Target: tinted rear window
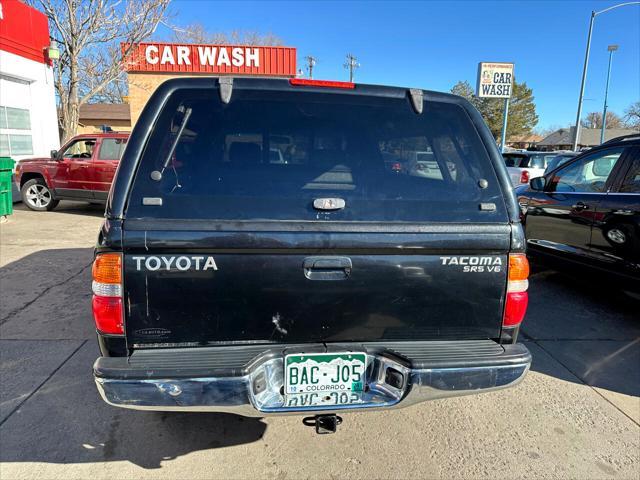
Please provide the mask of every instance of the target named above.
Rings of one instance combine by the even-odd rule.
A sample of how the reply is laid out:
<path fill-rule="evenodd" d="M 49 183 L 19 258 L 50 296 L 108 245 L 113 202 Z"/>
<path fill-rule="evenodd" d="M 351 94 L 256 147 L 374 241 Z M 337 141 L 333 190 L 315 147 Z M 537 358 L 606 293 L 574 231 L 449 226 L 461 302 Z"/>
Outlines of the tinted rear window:
<path fill-rule="evenodd" d="M 542 169 L 546 168 L 547 164 L 557 155 L 554 154 L 534 154 L 529 157 L 527 166 L 530 168 L 537 168 Z"/>
<path fill-rule="evenodd" d="M 245 91 L 237 89 L 228 105 L 221 104 L 217 91 L 179 91 L 171 97 L 155 125 L 136 176 L 127 213 L 128 218 L 154 217 L 235 220 L 436 221 L 502 220 L 506 218 L 504 205 L 488 155 L 473 125 L 462 107 L 447 103 L 426 103 L 423 115 L 416 115 L 407 98 L 395 99 L 354 95 L 319 94 L 299 91 L 277 92 Z M 322 198 L 337 198 L 345 201 L 344 209 L 331 212 L 314 210 L 313 201 Z M 188 121 L 172 155 L 170 149 L 189 110 Z M 169 161 L 160 181 L 151 180 L 151 172 L 160 169 L 168 157 Z M 480 202 L 496 203 L 496 212 L 479 211 Z M 142 205 L 145 197 L 162 198 L 162 205 Z M 488 179 L 488 189 L 478 188 L 479 179 Z"/>
<path fill-rule="evenodd" d="M 523 155 L 503 154 L 503 157 L 505 161 L 505 165 L 508 167 L 523 167 L 527 161 L 527 157 Z"/>
<path fill-rule="evenodd" d="M 507 167 L 532 168 L 544 169 L 547 165 L 555 156 L 555 154 L 544 154 L 544 153 L 525 155 L 511 154 L 503 154 L 504 159 Z"/>

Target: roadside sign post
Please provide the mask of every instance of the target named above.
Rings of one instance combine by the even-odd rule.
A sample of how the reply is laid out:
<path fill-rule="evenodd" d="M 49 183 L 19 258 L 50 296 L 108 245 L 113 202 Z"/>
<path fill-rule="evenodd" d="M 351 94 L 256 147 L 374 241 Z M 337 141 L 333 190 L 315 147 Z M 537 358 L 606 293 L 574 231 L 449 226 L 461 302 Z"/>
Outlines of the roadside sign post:
<path fill-rule="evenodd" d="M 479 98 L 504 98 L 504 114 L 500 146 L 503 153 L 506 146 L 506 134 L 508 121 L 509 101 L 512 94 L 514 65 L 513 63 L 484 62 L 480 62 L 478 66 L 478 72 L 476 94 Z"/>
<path fill-rule="evenodd" d="M 504 103 L 504 109 L 503 122 L 501 134 L 501 153 L 504 153 L 506 141 L 506 133 L 508 120 L 509 104 L 509 98 L 505 98 Z"/>

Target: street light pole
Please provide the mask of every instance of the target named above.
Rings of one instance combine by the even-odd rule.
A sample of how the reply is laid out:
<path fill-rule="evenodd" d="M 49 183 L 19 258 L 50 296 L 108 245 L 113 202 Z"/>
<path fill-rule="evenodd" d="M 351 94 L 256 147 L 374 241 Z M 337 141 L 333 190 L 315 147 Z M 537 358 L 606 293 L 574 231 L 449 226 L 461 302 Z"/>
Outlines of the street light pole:
<path fill-rule="evenodd" d="M 613 52 L 618 49 L 618 45 L 609 45 L 608 47 L 609 55 L 608 70 L 605 90 L 604 103 L 602 118 L 602 126 L 601 131 L 600 144 L 604 143 L 605 139 L 606 121 L 606 117 L 608 105 L 607 104 L 610 79 L 612 62 L 612 58 Z"/>
<path fill-rule="evenodd" d="M 581 84 L 575 128 L 573 148 L 576 152 L 579 141 L 580 123 L 584 91 L 585 87 L 588 63 L 589 59 L 590 47 L 592 33 L 594 21 L 596 16 L 606 12 L 623 6 L 640 5 L 640 1 L 634 1 L 618 4 L 599 11 L 592 11 L 591 14 L 590 22 L 587 40 L 587 44 L 583 69 Z"/>
<path fill-rule="evenodd" d="M 584 92 L 589 58 L 592 33 L 595 16 L 598 14 L 594 11 L 592 11 L 590 21 L 587 42 L 585 57 L 582 76 L 576 120 L 573 146 L 573 150 L 576 151 L 578 146 L 580 131 L 580 124 Z"/>

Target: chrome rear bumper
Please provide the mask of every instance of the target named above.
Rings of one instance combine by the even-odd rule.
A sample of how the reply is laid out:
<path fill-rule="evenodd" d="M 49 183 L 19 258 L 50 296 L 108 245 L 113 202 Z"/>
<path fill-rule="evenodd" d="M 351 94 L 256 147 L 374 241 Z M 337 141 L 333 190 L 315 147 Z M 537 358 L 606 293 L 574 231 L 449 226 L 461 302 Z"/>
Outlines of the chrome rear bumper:
<path fill-rule="evenodd" d="M 173 375 L 169 375 L 166 368 L 153 369 L 131 366 L 127 358 L 99 358 L 94 365 L 94 376 L 99 391 L 105 401 L 114 406 L 142 410 L 173 411 L 209 411 L 230 412 L 246 416 L 264 416 L 274 414 L 291 414 L 311 412 L 398 408 L 429 400 L 486 392 L 514 386 L 522 380 L 530 367 L 531 355 L 522 344 L 500 346 L 501 354 L 481 355 L 476 358 L 434 357 L 428 366 L 429 360 L 418 362 L 397 355 L 381 346 L 346 345 L 314 348 L 328 348 L 335 351 L 366 351 L 368 359 L 366 391 L 341 398 L 338 394 L 314 394 L 283 396 L 282 391 L 284 373 L 282 347 L 269 347 L 240 371 L 231 368 L 229 376 L 220 371 L 214 376 L 196 375 L 183 365 L 176 368 Z M 354 403 L 335 405 L 330 398 L 328 404 L 317 405 L 312 395 L 335 395 L 335 401 Z M 465 342 L 457 342 L 458 350 L 463 351 Z M 313 351 L 313 347 L 306 347 L 304 351 Z"/>

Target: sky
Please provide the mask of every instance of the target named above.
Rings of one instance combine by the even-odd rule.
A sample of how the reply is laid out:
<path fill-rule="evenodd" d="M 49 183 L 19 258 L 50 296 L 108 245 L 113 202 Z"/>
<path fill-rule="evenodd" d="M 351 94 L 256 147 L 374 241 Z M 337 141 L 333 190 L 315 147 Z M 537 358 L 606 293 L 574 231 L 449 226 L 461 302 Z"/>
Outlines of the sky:
<path fill-rule="evenodd" d="M 211 32 L 239 30 L 270 32 L 280 37 L 285 46 L 297 47 L 298 68 L 303 67 L 305 55 L 313 55 L 319 60 L 314 70 L 314 79 L 348 80 L 348 72 L 343 66 L 347 52 L 355 54 L 362 66 L 355 73 L 355 82 L 415 87 L 446 92 L 459 80 L 468 80 L 474 87 L 478 61 L 515 62 L 515 78 L 533 88 L 539 121 L 536 130 L 567 126 L 575 122 L 575 118 L 590 15 L 592 10 L 599 11 L 623 1 L 429 1 L 392 2 L 388 1 L 351 2 L 347 1 L 231 2 L 200 0 L 173 0 L 174 24 L 182 25 L 198 22 Z M 607 45 L 618 44 L 620 49 L 614 53 L 609 96 L 609 109 L 621 115 L 632 102 L 640 100 L 640 5 L 622 7 L 599 15 L 595 19 L 583 112 L 602 111 L 609 55 Z"/>

